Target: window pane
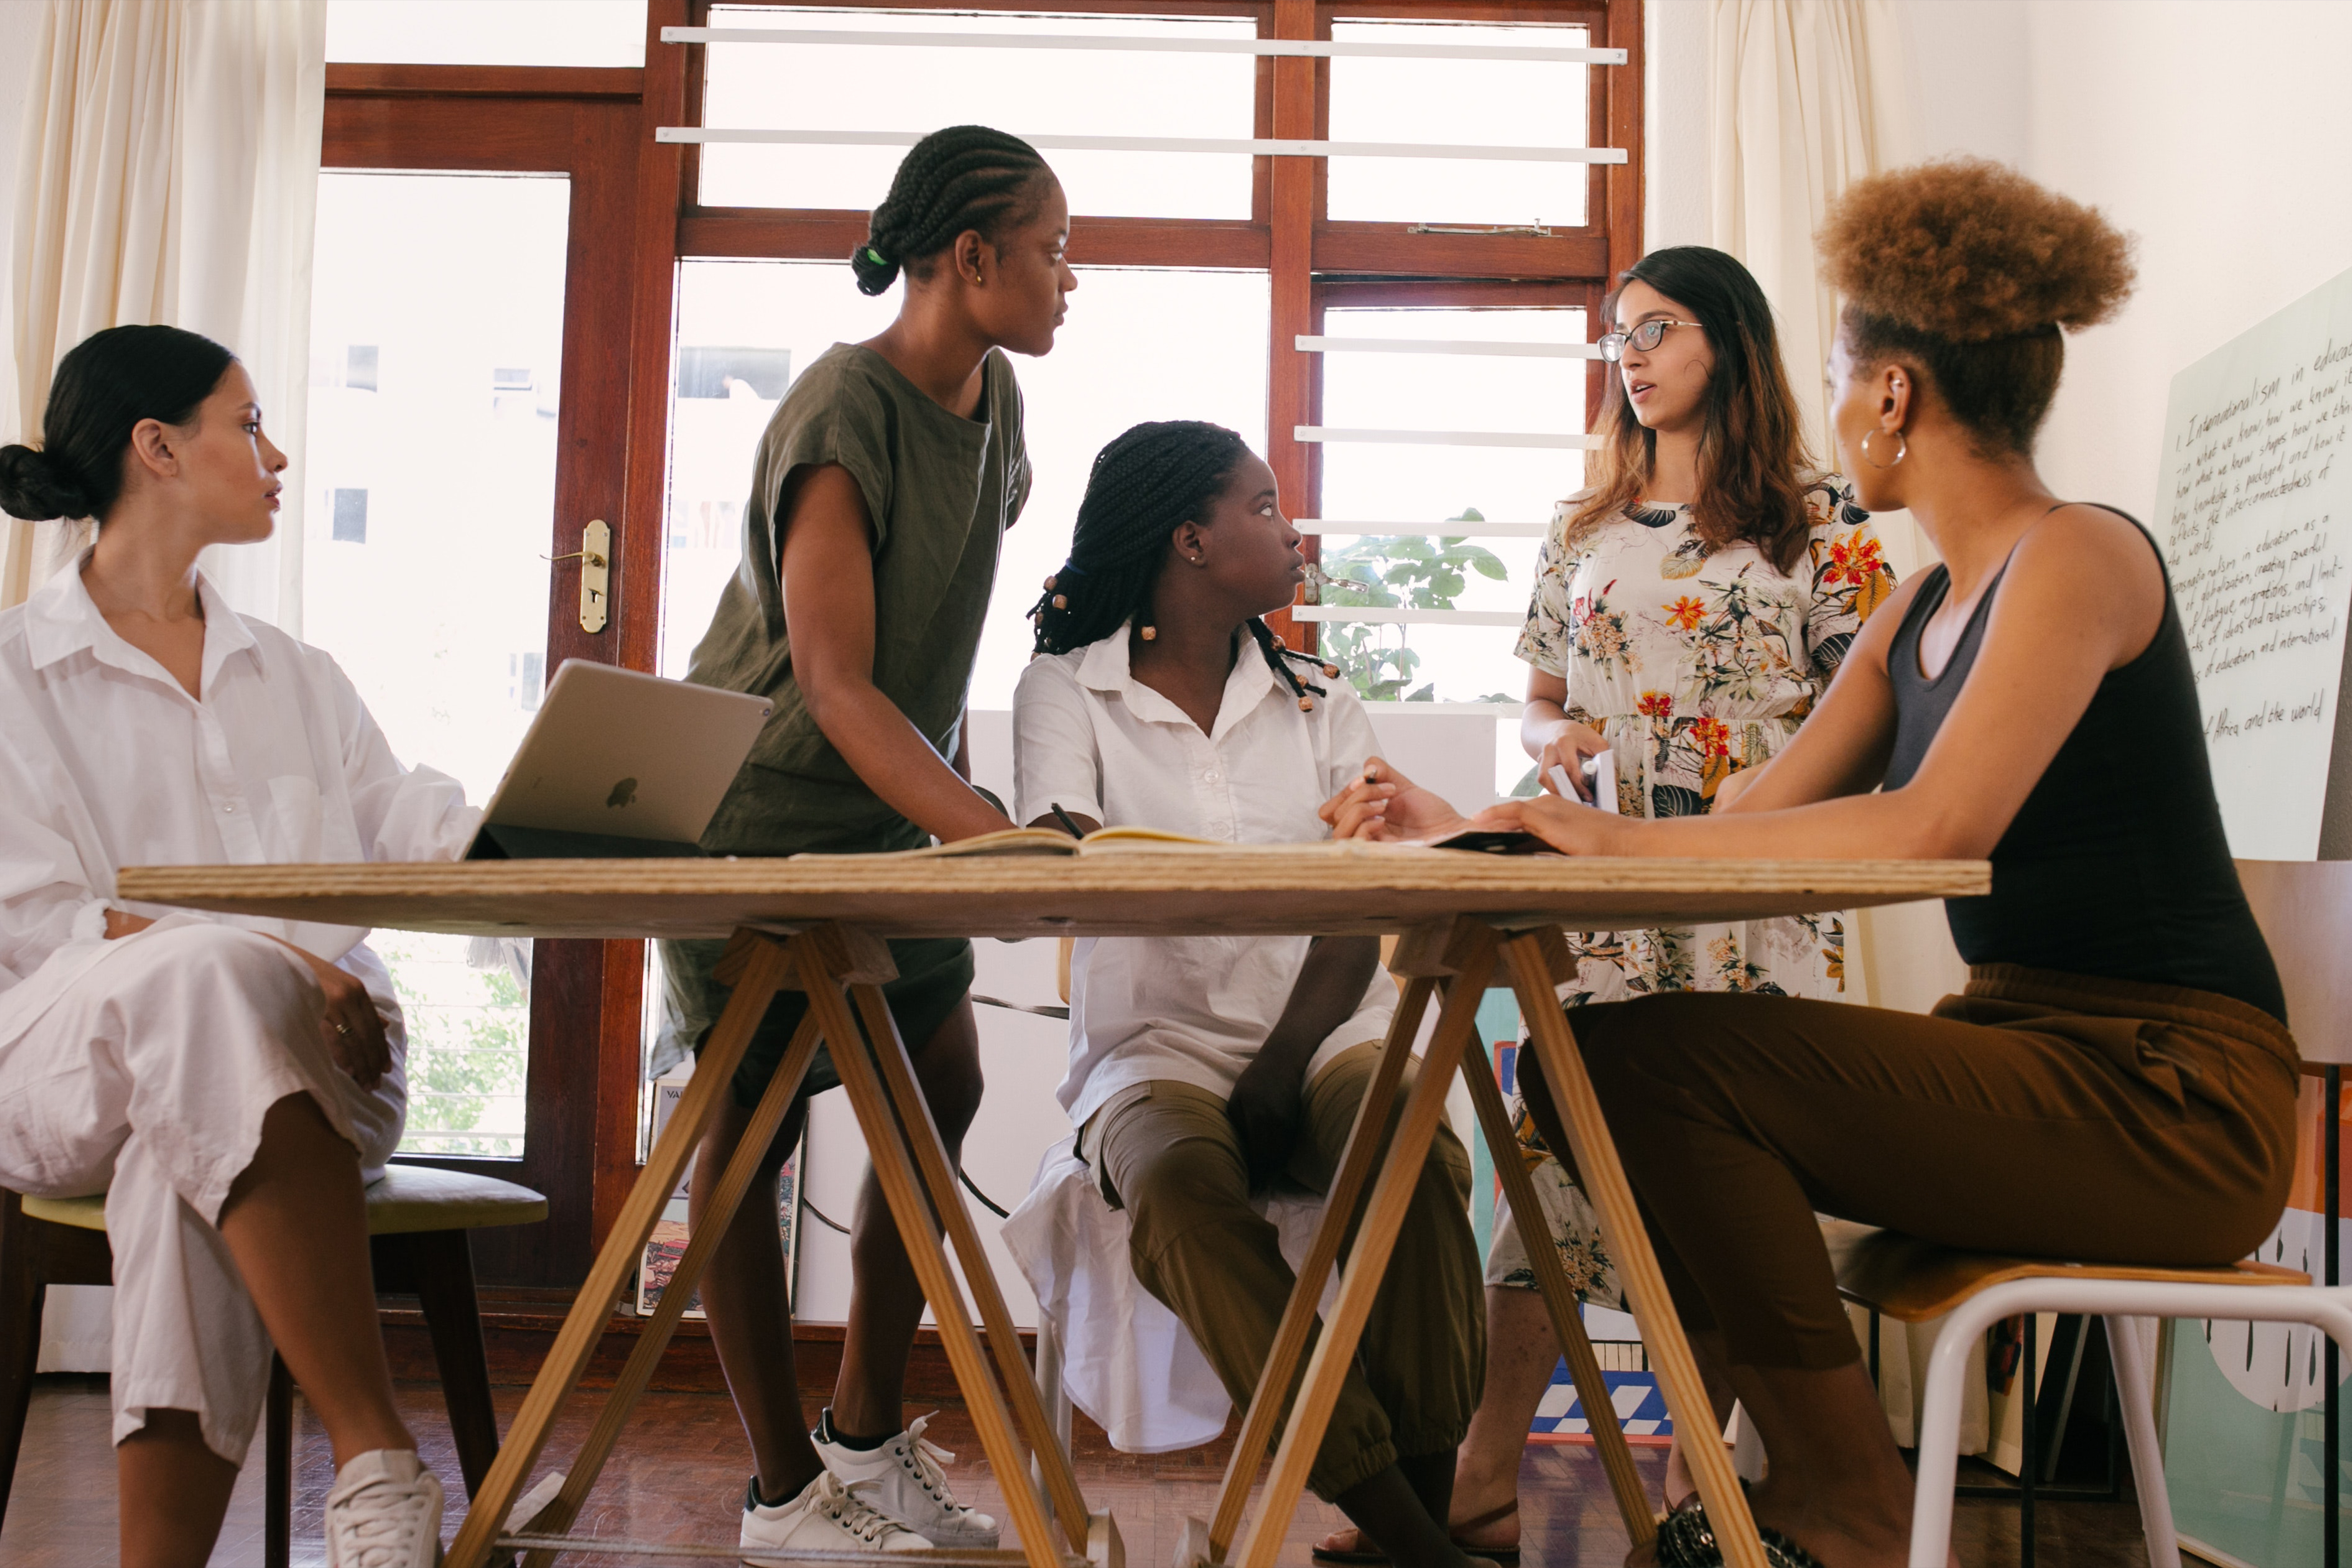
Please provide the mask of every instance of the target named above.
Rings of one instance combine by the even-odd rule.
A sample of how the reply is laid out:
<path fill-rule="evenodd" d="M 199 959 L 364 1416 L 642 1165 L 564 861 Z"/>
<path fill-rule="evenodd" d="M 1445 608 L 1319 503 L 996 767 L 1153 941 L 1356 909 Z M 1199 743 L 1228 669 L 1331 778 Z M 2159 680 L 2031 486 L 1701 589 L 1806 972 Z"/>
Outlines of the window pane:
<path fill-rule="evenodd" d="M 1013 133 L 1248 138 L 1254 116 L 1254 59 L 1241 55 L 763 43 L 711 45 L 707 52 L 705 125 L 715 128 L 927 131 L 959 123 L 985 123 Z M 1251 206 L 1251 162 L 1247 155 L 1055 151 L 1047 154 L 1076 214 L 1247 218 Z M 705 204 L 870 210 L 881 201 L 906 148 L 721 143 L 703 150 L 700 198 Z M 1247 19 L 971 15 L 950 12 L 816 11 L 719 6 L 710 26 L 865 31 L 1254 37 Z"/>
<path fill-rule="evenodd" d="M 1073 520 L 1095 454 L 1117 434 L 1143 419 L 1199 418 L 1230 425 L 1264 451 L 1269 294 L 1264 273 L 1082 268 L 1069 319 L 1048 357 L 1013 361 L 1024 394 L 1034 488 L 1022 519 L 1007 538 L 971 694 L 973 707 L 1005 708 L 1032 645 L 1027 612 L 1046 577 L 1066 559 Z M 793 262 L 691 262 L 681 265 L 678 313 L 680 392 L 675 410 L 669 529 L 663 582 L 661 673 L 681 675 L 723 586 L 740 560 L 740 517 L 755 448 L 780 389 L 761 377 L 799 371 L 834 342 L 871 338 L 895 316 L 897 299 L 859 296 L 844 264 Z"/>
<path fill-rule="evenodd" d="M 326 60 L 339 62 L 635 68 L 644 65 L 647 0 L 330 0 L 327 12 Z"/>
<path fill-rule="evenodd" d="M 339 660 L 403 761 L 428 765 L 460 779 L 473 802 L 486 801 L 536 708 L 542 685 L 552 512 L 569 196 L 566 179 L 327 172 L 320 176 L 313 280 L 305 593 L 307 635 Z M 384 932 L 374 940 L 392 968 L 408 1020 L 411 1109 L 404 1150 L 520 1155 L 530 944 Z"/>
<path fill-rule="evenodd" d="M 1330 427 L 1573 434 L 1583 431 L 1585 361 L 1409 353 L 1342 352 L 1322 354 L 1324 423 Z M 1582 454 L 1577 450 L 1331 443 L 1323 447 L 1323 515 L 1338 522 L 1437 523 L 1471 515 L 1490 523 L 1544 524 L 1555 502 L 1581 486 Z M 1332 536 L 1322 539 L 1324 571 L 1367 585 L 1369 602 L 1516 614 L 1526 608 L 1539 538 L 1467 538 L 1453 547 L 1427 536 Z M 1465 701 L 1524 691 L 1525 672 L 1509 653 L 1516 634 L 1507 628 L 1353 625 L 1328 626 L 1323 634 L 1361 691 L 1374 697 Z M 1578 309 L 1332 308 L 1325 316 L 1331 337 L 1577 343 L 1586 340 L 1585 313 Z M 1343 595 L 1326 587 L 1326 603 Z"/>
<path fill-rule="evenodd" d="M 1338 57 L 1331 61 L 1328 131 L 1332 140 L 1578 148 L 1588 143 L 1588 72 L 1603 68 L 1536 61 Z M 1328 215 L 1333 220 L 1578 226 L 1587 222 L 1588 166 L 1577 163 L 1337 157 L 1329 160 Z M 1585 27 L 1336 21 L 1334 41 L 1570 47 L 1590 46 Z"/>

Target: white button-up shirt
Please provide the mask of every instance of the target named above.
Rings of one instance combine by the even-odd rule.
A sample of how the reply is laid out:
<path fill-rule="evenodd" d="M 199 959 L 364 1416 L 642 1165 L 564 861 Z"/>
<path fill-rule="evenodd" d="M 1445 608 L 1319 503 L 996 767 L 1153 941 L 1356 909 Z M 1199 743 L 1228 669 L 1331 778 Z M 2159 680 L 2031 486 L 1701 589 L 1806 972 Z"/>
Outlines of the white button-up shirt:
<path fill-rule="evenodd" d="M 426 768 L 404 768 L 332 657 L 235 612 L 201 576 L 197 586 L 206 622 L 198 699 L 109 626 L 89 595 L 76 561 L 24 604 L 0 613 L 0 1047 L 15 1040 L 81 973 L 103 956 L 106 909 L 161 917 L 175 912 L 115 899 L 116 873 L 122 865 L 451 860 L 464 852 L 480 818 L 455 780 Z M 388 977 L 357 929 L 214 914 L 204 918 L 272 935 L 351 970 L 396 1019 Z"/>
<path fill-rule="evenodd" d="M 1307 713 L 1245 638 L 1229 675 L 1212 732 L 1205 735 L 1172 700 L 1131 677 L 1126 629 L 1075 653 L 1034 658 L 1018 682 L 1013 706 L 1016 817 L 1024 823 L 1050 814 L 1053 804 L 1110 826 L 1140 826 L 1235 843 L 1289 843 L 1326 840 L 1330 831 L 1316 813 L 1379 749 L 1369 720 L 1346 682 L 1312 677 L 1328 691 Z M 1146 1080 L 1175 1080 L 1226 1095 L 1279 1019 L 1300 973 L 1309 937 L 1082 938 L 1075 945 L 1071 978 L 1071 1064 L 1057 1096 L 1078 1127 L 1117 1091 Z M 1376 970 L 1356 1014 L 1328 1036 L 1308 1063 L 1309 1078 L 1342 1050 L 1383 1036 L 1397 998 L 1393 981 Z"/>

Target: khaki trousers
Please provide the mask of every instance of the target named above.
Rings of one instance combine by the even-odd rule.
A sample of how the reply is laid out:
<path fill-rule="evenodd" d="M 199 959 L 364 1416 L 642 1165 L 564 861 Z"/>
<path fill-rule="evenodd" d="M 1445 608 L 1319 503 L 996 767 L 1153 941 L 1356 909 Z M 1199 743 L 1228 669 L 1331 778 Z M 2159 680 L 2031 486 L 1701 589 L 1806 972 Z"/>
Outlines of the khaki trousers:
<path fill-rule="evenodd" d="M 2000 966 L 1978 966 L 1966 989 L 1926 1016 L 1792 998 L 1687 993 L 1569 1010 L 1569 1019 L 1659 1252 L 1676 1308 L 1691 1330 L 1721 1329 L 1734 1362 L 1761 1367 L 1833 1369 L 1858 1358 L 1814 1212 L 1890 1228 L 1955 1248 L 2089 1262 L 2216 1267 L 2244 1257 L 2274 1226 L 2284 1204 L 2295 1150 L 2296 1049 L 2283 1022 L 2237 1000 L 2205 992 Z M 1549 1095 L 1529 1086 L 1527 1097 L 1553 1148 L 1564 1148 Z"/>
<path fill-rule="evenodd" d="M 1185 1083 L 1157 1080 L 1117 1093 L 1088 1120 L 1078 1147 L 1097 1173 L 1107 1200 L 1126 1209 L 1131 1221 L 1130 1259 L 1139 1281 L 1186 1325 L 1238 1407 L 1253 1397 L 1296 1279 L 1280 1252 L 1276 1228 L 1251 1207 L 1245 1164 L 1222 1095 Z M 1308 1480 L 1319 1497 L 1333 1500 L 1398 1460 L 1457 1448 L 1483 1385 L 1485 1352 L 1481 1268 L 1466 1211 L 1472 1169 L 1461 1144 L 1441 1125 L 1416 1187 L 1387 1271 Z M 1328 1191 L 1382 1048 L 1376 1040 L 1354 1048 L 1331 1061 L 1307 1088 L 1303 1120 L 1286 1177 L 1313 1192 Z"/>

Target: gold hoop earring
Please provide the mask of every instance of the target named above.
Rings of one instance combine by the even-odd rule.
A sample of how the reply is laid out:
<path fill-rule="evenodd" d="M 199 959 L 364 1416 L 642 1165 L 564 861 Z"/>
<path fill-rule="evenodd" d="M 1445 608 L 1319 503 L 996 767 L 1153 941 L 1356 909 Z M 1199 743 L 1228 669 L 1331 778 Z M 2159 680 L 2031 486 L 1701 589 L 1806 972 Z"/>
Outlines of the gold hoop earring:
<path fill-rule="evenodd" d="M 1883 430 L 1874 427 L 1864 433 L 1861 442 L 1861 454 L 1871 465 L 1884 469 L 1898 465 L 1907 455 L 1907 438 L 1901 429 L 1895 432 L 1898 445 L 1892 462 L 1882 463 L 1872 456 L 1868 443 L 1872 435 L 1885 434 Z"/>

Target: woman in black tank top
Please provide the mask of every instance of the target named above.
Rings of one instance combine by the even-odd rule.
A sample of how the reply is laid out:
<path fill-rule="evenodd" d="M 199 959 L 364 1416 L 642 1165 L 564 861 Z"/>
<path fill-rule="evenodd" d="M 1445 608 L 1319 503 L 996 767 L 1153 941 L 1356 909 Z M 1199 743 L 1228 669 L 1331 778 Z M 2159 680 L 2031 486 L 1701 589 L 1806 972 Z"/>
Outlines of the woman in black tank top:
<path fill-rule="evenodd" d="M 1895 1565 L 1906 1560 L 1911 1488 L 1836 1295 L 1815 1210 L 1977 1250 L 2140 1264 L 2219 1265 L 2246 1255 L 2278 1221 L 2294 1156 L 2296 1061 L 2276 971 L 2240 889 L 2215 803 L 2188 653 L 2162 563 L 2147 534 L 2118 511 L 2055 498 L 2035 472 L 2032 442 L 2059 382 L 2061 330 L 2105 319 L 2129 290 L 2127 244 L 2096 214 L 1990 162 L 1935 163 L 1861 182 L 1838 202 L 1821 238 L 1831 279 L 1849 301 L 1832 363 L 1839 463 L 1873 514 L 1908 508 L 1942 554 L 1863 629 L 1816 714 L 1733 803 L 1709 816 L 1644 822 L 1548 799 L 1498 806 L 1476 825 L 1528 828 L 1572 854 L 1991 859 L 1992 893 L 1947 905 L 1971 980 L 1927 1017 L 1792 998 L 1682 993 L 1570 1014 L 1696 1349 L 1753 1413 L 1773 1464 L 1753 1507 L 1782 1562 Z M 1449 809 L 1390 773 L 1382 804 L 1336 803 L 1343 830 L 1365 814 L 1416 834 L 1444 826 Z M 1709 1561 L 1700 1517 L 1682 1511 L 1661 1531 L 1658 1562 Z M 1540 1090 L 1527 1095 L 1542 1125 L 1553 1109 Z"/>

